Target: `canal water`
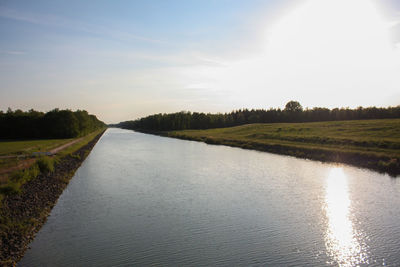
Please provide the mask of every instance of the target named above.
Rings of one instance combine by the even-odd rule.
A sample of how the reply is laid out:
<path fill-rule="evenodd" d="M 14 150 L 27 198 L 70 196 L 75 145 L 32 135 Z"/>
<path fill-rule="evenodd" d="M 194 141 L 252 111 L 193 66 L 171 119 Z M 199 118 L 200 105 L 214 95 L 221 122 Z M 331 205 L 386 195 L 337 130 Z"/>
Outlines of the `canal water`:
<path fill-rule="evenodd" d="M 149 135 L 121 129 L 108 129 L 79 169 L 53 209 L 47 222 L 37 235 L 18 266 L 250 266 L 400 266 L 400 180 L 374 172 L 343 165 L 329 164 L 260 152 Z"/>

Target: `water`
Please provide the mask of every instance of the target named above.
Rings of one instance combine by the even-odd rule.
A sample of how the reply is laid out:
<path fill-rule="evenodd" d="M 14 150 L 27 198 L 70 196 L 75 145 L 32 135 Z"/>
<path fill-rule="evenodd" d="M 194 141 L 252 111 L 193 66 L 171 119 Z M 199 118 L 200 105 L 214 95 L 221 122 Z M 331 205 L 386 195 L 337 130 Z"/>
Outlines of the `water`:
<path fill-rule="evenodd" d="M 374 266 L 400 266 L 400 180 L 384 175 L 343 165 L 327 164 L 266 153 L 142 134 L 120 129 L 108 129 L 73 178 L 21 262 L 20 266 L 224 266 L 339 266 L 362 266 L 368 264 Z"/>

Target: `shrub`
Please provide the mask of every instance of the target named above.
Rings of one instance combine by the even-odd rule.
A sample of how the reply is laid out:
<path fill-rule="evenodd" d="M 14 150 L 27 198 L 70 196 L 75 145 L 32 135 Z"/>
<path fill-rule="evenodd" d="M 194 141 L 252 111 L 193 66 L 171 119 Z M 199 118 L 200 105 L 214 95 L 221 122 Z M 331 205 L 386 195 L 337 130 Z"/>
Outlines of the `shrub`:
<path fill-rule="evenodd" d="M 11 177 L 11 181 L 12 181 L 21 185 L 21 184 L 25 183 L 25 182 L 37 177 L 38 176 L 40 172 L 39 168 L 37 164 L 34 164 L 34 165 L 27 169 L 22 170 L 14 172 Z"/>
<path fill-rule="evenodd" d="M 37 160 L 37 164 L 39 168 L 40 172 L 45 173 L 53 172 L 54 170 L 54 159 L 47 157 L 43 157 Z"/>

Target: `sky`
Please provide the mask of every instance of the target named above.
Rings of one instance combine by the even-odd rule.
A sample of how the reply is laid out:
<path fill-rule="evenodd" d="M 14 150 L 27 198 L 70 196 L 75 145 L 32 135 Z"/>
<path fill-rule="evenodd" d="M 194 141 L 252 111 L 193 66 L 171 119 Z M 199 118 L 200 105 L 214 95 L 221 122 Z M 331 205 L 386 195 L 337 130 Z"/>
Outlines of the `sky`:
<path fill-rule="evenodd" d="M 158 113 L 185 111 L 212 112 L 227 112 L 242 108 L 283 108 L 288 101 L 297 100 L 305 107 L 325 107 L 400 106 L 400 0 L 211 0 L 81 1 L 41 0 L 34 1 L 0 0 L 0 110 L 14 109 L 48 111 L 55 108 L 85 109 L 107 123 L 115 123 Z"/>

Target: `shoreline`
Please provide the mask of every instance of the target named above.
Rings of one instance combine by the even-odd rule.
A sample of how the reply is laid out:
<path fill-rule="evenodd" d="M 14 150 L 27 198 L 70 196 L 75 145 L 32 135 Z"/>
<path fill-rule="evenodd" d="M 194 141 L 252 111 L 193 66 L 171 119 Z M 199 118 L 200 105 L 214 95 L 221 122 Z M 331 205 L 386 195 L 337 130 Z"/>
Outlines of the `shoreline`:
<path fill-rule="evenodd" d="M 61 158 L 61 160 L 56 164 L 53 172 L 46 174 L 40 174 L 34 179 L 24 184 L 20 194 L 8 195 L 3 199 L 0 209 L 0 215 L 2 219 L 0 226 L 0 266 L 15 266 L 18 261 L 22 258 L 29 245 L 46 221 L 48 216 L 62 193 L 77 170 L 89 154 L 97 142 L 106 130 L 104 130 L 93 138 L 93 139 L 74 152 Z"/>
<path fill-rule="evenodd" d="M 298 158 L 313 160 L 323 162 L 346 164 L 355 167 L 367 169 L 381 173 L 385 173 L 392 177 L 396 177 L 400 176 L 400 160 L 389 157 L 385 157 L 372 155 L 362 154 L 358 152 L 348 152 L 331 150 L 324 148 L 314 149 L 316 148 L 309 148 L 290 146 L 278 144 L 267 144 L 254 141 L 244 141 L 233 139 L 228 139 L 214 138 L 209 136 L 205 137 L 199 137 L 169 132 L 145 131 L 136 129 L 135 131 L 143 133 L 191 141 L 201 142 L 212 145 L 222 145 L 239 148 L 271 153 L 281 155 L 292 156 Z"/>
<path fill-rule="evenodd" d="M 291 156 L 298 158 L 308 159 L 323 162 L 339 163 L 367 169 L 379 172 L 380 173 L 386 173 L 392 177 L 396 177 L 400 175 L 400 164 L 398 159 L 391 164 L 384 164 L 387 162 L 391 162 L 392 158 L 388 157 L 380 157 L 372 155 L 366 155 L 356 152 L 347 152 L 330 150 L 322 148 L 318 149 L 312 148 L 303 148 L 292 146 L 288 146 L 276 144 L 265 144 L 257 142 L 245 141 L 230 139 L 220 139 L 209 137 L 206 138 L 192 137 L 185 135 L 174 134 L 168 132 L 164 133 L 153 133 L 162 136 L 185 140 L 201 142 L 213 145 L 222 145 L 246 149 L 272 153 L 275 154 Z"/>

